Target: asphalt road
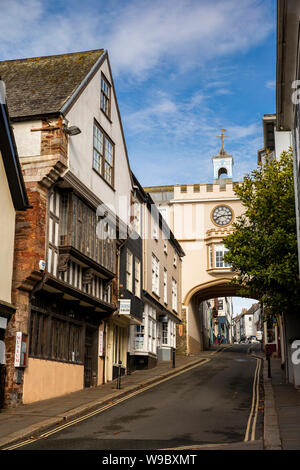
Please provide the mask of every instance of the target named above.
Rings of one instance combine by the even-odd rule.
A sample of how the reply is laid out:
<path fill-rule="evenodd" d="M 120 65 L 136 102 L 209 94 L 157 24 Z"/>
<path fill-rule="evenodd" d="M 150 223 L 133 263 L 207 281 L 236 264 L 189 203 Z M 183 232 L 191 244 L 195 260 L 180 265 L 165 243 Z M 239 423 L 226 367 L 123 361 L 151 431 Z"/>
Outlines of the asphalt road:
<path fill-rule="evenodd" d="M 40 439 L 28 445 L 18 448 L 22 450 L 131 450 L 168 449 L 183 446 L 240 442 L 244 440 L 252 402 L 253 382 L 257 361 L 247 353 L 250 345 L 235 345 L 215 355 L 211 361 L 141 393 L 102 413 L 56 433 L 47 438 Z M 259 412 L 256 425 L 255 440 L 261 439 L 263 432 L 263 414 Z"/>

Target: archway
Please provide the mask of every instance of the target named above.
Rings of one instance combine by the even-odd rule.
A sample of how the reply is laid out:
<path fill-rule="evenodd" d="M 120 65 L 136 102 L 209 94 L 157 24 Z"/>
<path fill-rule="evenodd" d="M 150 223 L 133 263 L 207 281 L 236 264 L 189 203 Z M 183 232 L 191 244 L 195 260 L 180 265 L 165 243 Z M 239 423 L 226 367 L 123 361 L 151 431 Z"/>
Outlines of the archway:
<path fill-rule="evenodd" d="M 196 354 L 210 347 L 216 340 L 218 333 L 222 334 L 223 342 L 233 342 L 233 311 L 232 298 L 237 297 L 242 297 L 237 293 L 238 288 L 231 284 L 231 278 L 223 278 L 210 281 L 193 287 L 186 295 L 183 303 L 185 331 L 184 340 L 186 349 L 185 352 L 189 354 Z M 257 301 L 251 299 L 254 305 Z"/>

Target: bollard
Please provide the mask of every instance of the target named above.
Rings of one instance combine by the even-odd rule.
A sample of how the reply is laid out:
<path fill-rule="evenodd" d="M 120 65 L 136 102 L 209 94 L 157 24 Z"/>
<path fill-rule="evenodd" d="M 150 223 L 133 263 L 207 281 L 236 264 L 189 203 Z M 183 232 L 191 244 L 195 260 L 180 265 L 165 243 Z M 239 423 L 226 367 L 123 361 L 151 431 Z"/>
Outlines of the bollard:
<path fill-rule="evenodd" d="M 121 366 L 122 362 L 121 360 L 119 361 L 118 374 L 117 385 L 117 389 L 121 389 Z"/>

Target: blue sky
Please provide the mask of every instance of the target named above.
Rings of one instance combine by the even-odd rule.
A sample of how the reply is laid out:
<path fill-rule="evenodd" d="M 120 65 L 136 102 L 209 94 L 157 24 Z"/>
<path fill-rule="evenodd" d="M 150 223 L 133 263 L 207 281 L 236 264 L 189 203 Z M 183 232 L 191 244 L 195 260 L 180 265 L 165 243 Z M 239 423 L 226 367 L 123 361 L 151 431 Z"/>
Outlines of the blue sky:
<path fill-rule="evenodd" d="M 256 167 L 258 149 L 262 147 L 262 131 L 261 120 L 263 115 L 275 112 L 276 30 L 276 0 L 147 0 L 57 0 L 50 2 L 39 0 L 0 0 L 0 60 L 47 55 L 103 48 L 108 50 L 132 169 L 143 186 L 170 184 L 212 183 L 213 173 L 211 158 L 219 150 L 220 142 L 216 137 L 222 128 L 227 129 L 226 149 L 235 159 L 233 177 L 235 181 L 241 180 L 245 174 Z M 255 301 L 237 298 L 234 302 L 236 315 L 245 306 L 250 307 Z"/>
<path fill-rule="evenodd" d="M 256 166 L 257 150 L 262 147 L 262 132 L 261 121 L 263 114 L 275 112 L 276 16 L 276 0 L 127 0 L 88 0 L 84 2 L 76 0 L 45 2 L 41 0 L 0 0 L 2 13 L 0 17 L 0 48 L 1 60 L 104 48 L 109 52 L 131 165 L 142 185 L 182 184 L 211 182 L 213 177 L 211 157 L 218 151 L 221 142 L 216 138 L 222 128 L 227 129 L 226 150 L 235 157 L 233 178 L 237 181 Z"/>

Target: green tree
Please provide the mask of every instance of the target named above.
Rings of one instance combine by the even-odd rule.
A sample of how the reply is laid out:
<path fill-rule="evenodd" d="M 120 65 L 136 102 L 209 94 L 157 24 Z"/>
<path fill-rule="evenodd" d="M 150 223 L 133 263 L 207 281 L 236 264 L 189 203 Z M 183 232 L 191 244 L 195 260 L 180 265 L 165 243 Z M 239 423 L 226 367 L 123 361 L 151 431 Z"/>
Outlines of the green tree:
<path fill-rule="evenodd" d="M 244 205 L 245 211 L 233 225 L 236 230 L 223 241 L 229 250 L 225 257 L 226 262 L 231 263 L 235 276 L 232 282 L 238 287 L 240 295 L 256 299 L 264 304 L 271 313 L 282 313 L 300 308 L 300 287 L 298 271 L 295 207 L 293 173 L 293 163 L 292 150 L 283 153 L 280 160 L 270 160 L 264 165 L 259 165 L 257 169 L 246 175 L 242 184 L 235 187 L 235 192 Z"/>

